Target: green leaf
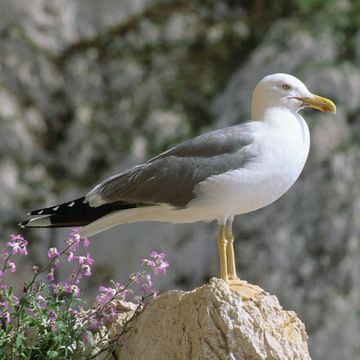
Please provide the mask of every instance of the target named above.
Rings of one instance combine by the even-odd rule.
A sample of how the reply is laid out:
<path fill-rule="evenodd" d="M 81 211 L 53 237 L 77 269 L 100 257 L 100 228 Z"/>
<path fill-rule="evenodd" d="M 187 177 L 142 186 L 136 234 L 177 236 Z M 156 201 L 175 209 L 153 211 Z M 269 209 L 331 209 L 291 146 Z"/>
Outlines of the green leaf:
<path fill-rule="evenodd" d="M 57 359 L 59 355 L 59 352 L 54 350 L 48 350 L 46 354 L 48 359 Z"/>

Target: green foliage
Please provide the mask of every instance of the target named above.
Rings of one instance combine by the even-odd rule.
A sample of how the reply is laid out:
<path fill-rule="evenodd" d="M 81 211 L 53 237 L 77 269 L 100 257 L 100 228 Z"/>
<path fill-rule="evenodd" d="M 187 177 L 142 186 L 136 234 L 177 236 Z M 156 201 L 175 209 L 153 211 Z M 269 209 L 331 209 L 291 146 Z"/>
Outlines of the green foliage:
<path fill-rule="evenodd" d="M 4 289 L 1 298 L 8 303 L 10 316 L 13 318 L 11 323 L 7 324 L 4 320 L 0 329 L 0 345 L 2 358 L 9 359 L 18 356 L 23 359 L 72 359 L 74 354 L 84 350 L 84 344 L 82 337 L 84 331 L 80 326 L 76 326 L 77 322 L 74 312 L 69 311 L 70 307 L 81 301 L 72 295 L 69 295 L 61 291 L 51 296 L 51 290 L 48 285 L 41 283 L 37 283 L 37 290 L 28 288 L 27 294 L 18 301 L 17 297 L 13 293 L 12 288 Z"/>
<path fill-rule="evenodd" d="M 156 293 L 154 289 L 151 274 L 156 276 L 167 271 L 168 263 L 164 259 L 164 254 L 153 251 L 150 255 L 150 259 L 141 259 L 142 271 L 129 275 L 129 281 L 125 285 L 113 282 L 111 287 L 100 286 L 96 302 L 90 309 L 85 310 L 81 307 L 85 302 L 81 299 L 79 284 L 84 276 L 91 277 L 91 266 L 94 261 L 90 253 L 83 255 L 75 255 L 79 248 L 89 246 L 89 239 L 80 239 L 77 229 L 73 229 L 66 241 L 67 247 L 60 252 L 54 247 L 47 250 L 48 263 L 42 270 L 37 266 L 33 266 L 33 278 L 28 284 L 24 284 L 23 294 L 19 297 L 14 294 L 13 288 L 8 285 L 5 279 L 6 273 L 17 271 L 13 259 L 14 255 L 28 255 L 27 247 L 28 243 L 21 235 L 11 235 L 11 241 L 7 243 L 7 247 L 1 251 L 0 268 L 0 360 L 25 359 L 29 360 L 62 359 L 92 359 L 101 354 L 109 354 L 120 344 L 129 324 L 145 307 L 150 297 Z M 55 281 L 54 270 L 61 265 L 60 259 L 65 257 L 71 263 L 75 265 L 69 277 L 64 281 Z M 121 321 L 117 322 L 119 315 L 124 313 L 121 306 L 133 292 L 133 286 L 138 286 L 142 296 L 134 297 L 133 309 Z M 47 282 L 43 281 L 39 276 L 47 272 Z"/>

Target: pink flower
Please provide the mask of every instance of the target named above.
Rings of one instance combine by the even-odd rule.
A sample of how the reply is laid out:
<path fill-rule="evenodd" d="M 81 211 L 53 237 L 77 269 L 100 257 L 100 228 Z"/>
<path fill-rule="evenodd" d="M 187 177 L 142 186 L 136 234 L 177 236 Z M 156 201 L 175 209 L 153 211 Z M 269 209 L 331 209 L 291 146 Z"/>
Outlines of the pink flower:
<path fill-rule="evenodd" d="M 81 268 L 85 277 L 86 275 L 87 277 L 92 275 L 90 267 L 88 264 L 83 264 L 81 267 Z"/>
<path fill-rule="evenodd" d="M 13 274 L 16 270 L 16 266 L 14 262 L 10 261 L 8 261 L 7 266 L 8 264 L 8 268 L 10 268 L 10 270 Z"/>
<path fill-rule="evenodd" d="M 55 284 L 53 286 L 54 293 L 58 294 L 61 290 L 67 293 L 69 293 L 74 295 L 77 297 L 81 296 L 80 295 L 80 290 L 78 286 L 74 284 L 72 284 L 66 281 Z"/>
<path fill-rule="evenodd" d="M 65 242 L 70 246 L 68 250 L 68 252 L 76 252 L 80 244 L 80 241 L 79 228 L 73 228 L 71 232 L 68 235 L 68 237 L 66 241 Z"/>
<path fill-rule="evenodd" d="M 75 227 L 77 228 L 72 228 L 71 232 L 69 233 L 68 238 L 75 239 L 76 237 L 76 239 L 75 243 L 78 244 L 81 242 L 79 241 L 83 241 L 83 245 L 84 247 L 88 247 L 90 244 L 90 242 L 88 238 L 87 237 L 83 238 L 81 238 L 79 232 L 80 234 L 81 227 Z"/>
<path fill-rule="evenodd" d="M 56 247 L 53 247 L 49 249 L 47 253 L 48 258 L 51 260 L 59 256 L 59 255 L 58 251 Z"/>
<path fill-rule="evenodd" d="M 131 282 L 135 284 L 138 284 L 139 279 L 141 275 L 140 272 L 137 272 L 129 274 L 128 279 Z"/>
<path fill-rule="evenodd" d="M 6 260 L 9 256 L 10 255 L 6 249 L 2 250 L 1 253 L 2 257 Z"/>
<path fill-rule="evenodd" d="M 9 302 L 5 301 L 6 302 L 0 302 L 0 318 L 4 318 L 5 319 L 7 324 L 11 323 L 10 308 Z"/>
<path fill-rule="evenodd" d="M 101 293 L 96 298 L 97 302 L 101 305 L 102 305 L 112 300 L 114 297 L 116 293 L 116 291 L 114 288 L 101 286 L 100 285 L 99 290 Z"/>
<path fill-rule="evenodd" d="M 92 265 L 94 262 L 94 260 L 89 252 L 88 254 L 87 252 L 86 256 L 78 256 L 79 264 L 87 264 Z"/>
<path fill-rule="evenodd" d="M 53 261 L 53 265 L 55 268 L 59 267 L 60 263 L 60 262 L 59 258 L 57 258 Z"/>
<path fill-rule="evenodd" d="M 76 257 L 73 252 L 70 251 L 68 254 L 68 259 L 67 257 L 68 262 L 71 262 L 75 259 L 77 259 L 77 255 Z"/>
<path fill-rule="evenodd" d="M 159 253 L 153 250 L 150 254 L 150 258 L 151 257 L 157 260 L 161 260 L 165 258 L 165 254 L 163 253 Z"/>
<path fill-rule="evenodd" d="M 80 290 L 78 286 L 74 284 L 71 286 L 72 294 L 75 295 L 77 297 L 81 296 L 80 295 Z"/>
<path fill-rule="evenodd" d="M 18 234 L 17 235 L 11 234 L 10 237 L 11 241 L 7 243 L 7 247 L 8 246 L 12 248 L 12 254 L 16 254 L 18 253 L 24 255 L 28 255 L 27 247 L 28 243 L 23 237 L 22 235 Z"/>
<path fill-rule="evenodd" d="M 153 283 L 150 275 L 148 273 L 143 279 L 147 282 L 145 283 L 140 286 L 140 290 L 143 291 L 148 291 L 153 289 Z"/>
<path fill-rule="evenodd" d="M 47 275 L 47 279 L 50 283 L 51 282 L 55 280 L 54 274 L 55 268 L 53 267 L 51 267 L 49 273 Z"/>
<path fill-rule="evenodd" d="M 36 296 L 36 303 L 39 308 L 45 308 L 48 302 L 41 294 L 37 293 Z"/>
<path fill-rule="evenodd" d="M 169 263 L 167 261 L 163 260 L 157 262 L 157 266 L 153 268 L 153 272 L 155 276 L 156 276 L 161 273 L 161 274 L 165 274 L 167 270 L 168 266 L 169 268 Z"/>
<path fill-rule="evenodd" d="M 49 313 L 49 319 L 52 320 L 56 320 L 58 316 L 58 315 L 54 310 L 50 310 Z"/>
<path fill-rule="evenodd" d="M 155 262 L 151 260 L 147 259 L 141 259 L 140 262 L 141 265 L 147 267 L 152 268 L 156 266 Z"/>
<path fill-rule="evenodd" d="M 99 289 L 100 292 L 107 293 L 111 293 L 109 294 L 113 295 L 117 292 L 116 291 L 114 288 L 101 286 L 100 285 Z"/>
<path fill-rule="evenodd" d="M 53 333 L 54 334 L 55 334 L 57 329 L 56 320 L 58 316 L 58 315 L 54 310 L 50 310 L 49 313 L 49 317 L 51 329 Z"/>

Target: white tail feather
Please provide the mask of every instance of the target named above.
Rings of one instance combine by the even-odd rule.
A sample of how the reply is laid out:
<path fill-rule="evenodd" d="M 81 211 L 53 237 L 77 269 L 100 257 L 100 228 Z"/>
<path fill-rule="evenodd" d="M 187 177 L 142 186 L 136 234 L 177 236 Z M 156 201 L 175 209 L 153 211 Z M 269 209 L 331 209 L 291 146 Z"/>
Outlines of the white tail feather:
<path fill-rule="evenodd" d="M 51 215 L 41 215 L 43 216 L 38 216 L 28 220 L 27 224 L 26 222 L 26 227 L 48 227 L 51 225 L 50 216 Z"/>
<path fill-rule="evenodd" d="M 104 231 L 113 227 L 120 224 L 130 223 L 142 221 L 153 220 L 152 214 L 155 212 L 152 210 L 158 208 L 158 206 L 150 206 L 148 207 L 136 208 L 125 210 L 121 210 L 113 212 L 102 217 L 87 225 L 80 230 L 80 237 L 89 237 Z"/>
<path fill-rule="evenodd" d="M 119 210 L 106 215 L 85 226 L 80 231 L 80 237 L 88 237 L 109 229 L 117 225 L 121 224 L 145 221 L 154 221 L 178 223 L 190 223 L 203 220 L 206 221 L 210 221 L 214 218 L 212 214 L 206 214 L 200 206 L 197 210 L 185 208 L 180 209 L 164 204 L 159 205 L 147 206 L 123 210 Z"/>

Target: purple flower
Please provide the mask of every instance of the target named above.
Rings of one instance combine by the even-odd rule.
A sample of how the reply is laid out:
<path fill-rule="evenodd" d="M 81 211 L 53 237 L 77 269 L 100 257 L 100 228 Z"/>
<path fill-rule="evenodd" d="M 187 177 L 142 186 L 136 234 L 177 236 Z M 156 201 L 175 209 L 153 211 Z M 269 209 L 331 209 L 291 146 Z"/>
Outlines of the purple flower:
<path fill-rule="evenodd" d="M 72 230 L 69 234 L 68 236 L 72 238 L 75 238 L 79 240 L 80 243 L 81 239 L 83 241 L 83 245 L 84 247 L 88 247 L 90 244 L 90 242 L 88 238 L 87 237 L 83 238 L 81 238 L 79 233 L 81 229 L 81 227 L 76 227 L 78 228 L 72 228 Z M 77 240 L 76 241 L 77 243 Z"/>
<path fill-rule="evenodd" d="M 70 293 L 78 297 L 80 296 L 80 290 L 78 286 L 74 284 L 70 284 L 66 282 L 64 282 L 63 285 L 64 291 L 68 293 Z"/>
<path fill-rule="evenodd" d="M 15 295 L 13 295 L 13 301 L 14 305 L 18 305 L 19 303 L 19 298 Z"/>
<path fill-rule="evenodd" d="M 6 268 L 10 268 L 10 270 L 13 274 L 16 270 L 16 266 L 14 262 L 10 261 L 8 261 L 7 265 L 9 266 Z"/>
<path fill-rule="evenodd" d="M 88 332 L 84 332 L 86 333 L 83 333 L 81 337 L 82 337 L 82 340 L 85 346 L 91 345 L 90 344 L 89 336 Z"/>
<path fill-rule="evenodd" d="M 156 260 L 161 260 L 165 258 L 165 254 L 163 253 L 159 253 L 153 250 L 150 254 L 150 257 L 154 258 Z"/>
<path fill-rule="evenodd" d="M 9 252 L 5 249 L 4 248 L 1 252 L 2 257 L 6 260 L 10 256 Z"/>
<path fill-rule="evenodd" d="M 152 251 L 149 256 L 155 260 L 143 259 L 139 263 L 146 268 L 144 269 L 152 269 L 155 276 L 166 273 L 166 269 L 169 267 L 169 263 L 165 260 L 165 254 L 163 253 L 159 253 L 155 251 Z"/>
<path fill-rule="evenodd" d="M 148 259 L 141 259 L 140 262 L 141 265 L 149 268 L 154 268 L 156 265 L 157 264 L 153 261 Z"/>
<path fill-rule="evenodd" d="M 0 271 L 0 277 L 3 277 L 4 275 L 4 273 L 1 269 Z"/>
<path fill-rule="evenodd" d="M 47 279 L 49 282 L 53 282 L 55 279 L 54 275 L 56 274 L 54 274 L 55 268 L 53 267 L 51 267 L 49 273 L 47 275 Z"/>
<path fill-rule="evenodd" d="M 89 252 L 88 254 L 87 252 L 86 256 L 78 256 L 79 265 L 80 264 L 87 264 L 92 265 L 94 262 L 94 260 Z"/>
<path fill-rule="evenodd" d="M 81 296 L 80 295 L 80 290 L 78 286 L 74 284 L 72 286 L 72 294 L 76 296 L 77 297 Z"/>
<path fill-rule="evenodd" d="M 49 317 L 51 329 L 53 333 L 54 334 L 55 334 L 57 329 L 56 320 L 58 316 L 58 315 L 54 310 L 50 310 L 49 313 Z"/>
<path fill-rule="evenodd" d="M 128 279 L 131 282 L 135 284 L 138 284 L 139 280 L 139 279 L 141 276 L 140 272 L 137 272 L 129 274 Z"/>
<path fill-rule="evenodd" d="M 68 262 L 72 262 L 73 260 L 78 258 L 79 257 L 75 256 L 73 252 L 71 250 L 68 254 L 68 259 L 67 257 Z"/>
<path fill-rule="evenodd" d="M 0 302 L 0 318 L 4 318 L 5 319 L 7 324 L 11 323 L 10 308 L 9 302 L 5 301 L 6 302 Z"/>
<path fill-rule="evenodd" d="M 119 283 L 115 283 L 115 288 L 102 286 L 99 287 L 99 291 L 102 292 L 96 298 L 97 302 L 101 305 L 103 305 L 113 300 L 125 300 L 128 290 L 124 291 L 124 285 L 123 285 Z"/>
<path fill-rule="evenodd" d="M 93 331 L 97 331 L 100 325 L 99 321 L 96 319 L 92 319 L 90 320 L 89 329 Z"/>
<path fill-rule="evenodd" d="M 71 232 L 68 235 L 68 237 L 66 241 L 65 240 L 66 244 L 70 245 L 68 252 L 76 252 L 80 244 L 80 237 L 79 232 L 80 228 L 73 228 Z"/>
<path fill-rule="evenodd" d="M 47 305 L 48 301 L 39 293 L 37 293 L 35 297 L 36 299 L 36 303 L 39 308 L 45 308 Z"/>
<path fill-rule="evenodd" d="M 92 275 L 90 267 L 88 264 L 83 264 L 81 267 L 81 268 L 83 272 L 84 276 L 87 276 L 88 277 Z"/>
<path fill-rule="evenodd" d="M 157 266 L 153 268 L 153 272 L 155 276 L 156 276 L 161 273 L 161 274 L 165 274 L 167 270 L 168 266 L 169 268 L 169 264 L 168 262 L 164 260 L 159 260 L 161 261 L 157 261 Z"/>
<path fill-rule="evenodd" d="M 18 234 L 17 235 L 11 234 L 10 237 L 11 241 L 7 243 L 7 246 L 12 248 L 12 254 L 16 254 L 18 253 L 24 255 L 28 255 L 27 247 L 28 243 L 23 237 L 22 235 Z"/>
<path fill-rule="evenodd" d="M 53 264 L 52 264 L 55 268 L 59 267 L 60 263 L 60 262 L 59 258 L 56 258 L 53 262 Z"/>
<path fill-rule="evenodd" d="M 50 310 L 49 313 L 49 319 L 52 320 L 56 320 L 58 316 L 58 315 L 54 310 Z"/>
<path fill-rule="evenodd" d="M 51 260 L 59 256 L 59 253 L 56 247 L 53 247 L 49 249 L 47 253 L 48 258 Z"/>
<path fill-rule="evenodd" d="M 140 286 L 140 290 L 146 292 L 144 291 L 149 291 L 153 290 L 153 283 L 150 274 L 146 274 L 143 279 L 147 282 L 145 283 Z"/>
<path fill-rule="evenodd" d="M 70 308 L 69 311 L 69 313 L 73 316 L 77 316 L 78 315 L 78 311 L 74 309 Z"/>
<path fill-rule="evenodd" d="M 104 293 L 109 294 L 109 293 L 113 296 L 116 292 L 116 290 L 114 288 L 101 286 L 99 287 L 99 291 Z"/>
<path fill-rule="evenodd" d="M 59 282 L 58 284 L 53 284 L 53 290 L 55 294 L 58 294 L 60 290 L 61 291 L 75 295 L 77 297 L 81 296 L 80 295 L 80 290 L 78 286 L 74 284 L 72 284 L 66 281 L 63 282 Z"/>

